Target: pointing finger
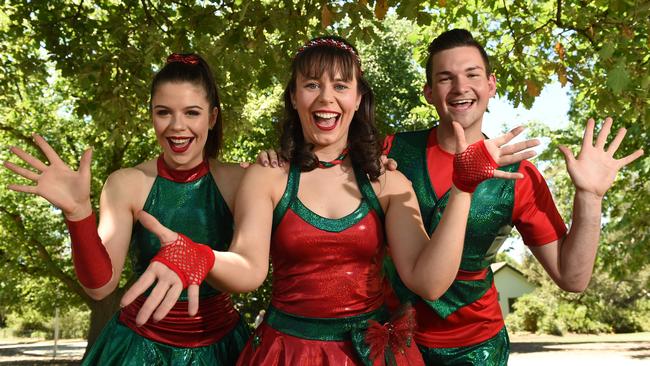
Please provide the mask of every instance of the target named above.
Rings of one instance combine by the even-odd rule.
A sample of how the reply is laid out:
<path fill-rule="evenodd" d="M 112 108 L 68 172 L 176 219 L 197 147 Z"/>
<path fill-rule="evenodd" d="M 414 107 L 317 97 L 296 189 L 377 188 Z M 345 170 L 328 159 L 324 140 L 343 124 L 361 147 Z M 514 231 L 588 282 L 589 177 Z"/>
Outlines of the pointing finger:
<path fill-rule="evenodd" d="M 452 123 L 454 130 L 456 141 L 456 153 L 460 153 L 464 151 L 467 147 L 466 137 L 465 136 L 463 127 L 458 122 L 454 121 Z"/>
<path fill-rule="evenodd" d="M 158 237 L 161 243 L 162 244 L 169 243 L 175 241 L 178 237 L 177 233 L 169 229 L 163 225 L 154 217 L 148 213 L 144 211 L 140 211 L 136 216 L 139 222 L 148 230 Z"/>

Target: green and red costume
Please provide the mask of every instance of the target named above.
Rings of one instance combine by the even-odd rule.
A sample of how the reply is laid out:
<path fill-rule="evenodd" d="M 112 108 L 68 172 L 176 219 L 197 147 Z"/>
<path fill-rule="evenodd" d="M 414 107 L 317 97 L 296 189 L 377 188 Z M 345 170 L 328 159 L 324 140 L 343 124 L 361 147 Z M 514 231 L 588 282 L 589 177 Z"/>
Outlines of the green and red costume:
<path fill-rule="evenodd" d="M 187 313 L 187 294 L 184 290 L 179 300 L 167 316 L 158 322 L 149 321 L 139 328 L 135 323 L 136 315 L 146 299 L 146 294 L 121 310 L 107 325 L 85 358 L 83 365 L 234 365 L 249 335 L 248 329 L 233 306 L 230 295 L 219 291 L 204 283 L 200 287 L 199 313 L 191 318 Z M 166 166 L 161 155 L 157 162 L 158 174 L 149 193 L 143 209 L 155 217 L 164 225 L 172 230 L 181 231 L 194 241 L 207 244 L 213 249 L 222 251 L 227 250 L 233 235 L 233 221 L 232 216 L 210 172 L 207 160 L 189 171 L 174 171 Z M 157 237 L 136 222 L 133 229 L 129 253 L 134 272 L 138 276 L 143 273 L 160 248 L 160 243 Z"/>
<path fill-rule="evenodd" d="M 536 168 L 527 161 L 499 168 L 504 171 L 523 173 L 525 178 L 520 180 L 490 179 L 479 184 L 472 198 L 460 268 L 456 278 L 445 294 L 435 301 L 424 300 L 408 290 L 399 278 L 391 261 L 387 259 L 385 267 L 395 293 L 401 302 L 413 302 L 418 325 L 415 338 L 427 364 L 444 365 L 469 364 L 494 365 L 506 365 L 509 352 L 509 343 L 498 301 L 498 294 L 493 282 L 493 275 L 489 266 L 514 225 L 528 246 L 544 245 L 565 236 L 566 227 L 556 208 L 544 179 Z M 426 130 L 401 133 L 386 138 L 386 147 L 389 157 L 397 161 L 399 170 L 412 182 L 419 204 L 424 224 L 429 234 L 435 230 L 447 205 L 452 176 L 454 155 L 441 149 L 437 142 L 436 128 Z"/>
<path fill-rule="evenodd" d="M 386 330 L 381 324 L 390 318 L 384 304 L 382 265 L 386 250 L 383 228 L 383 211 L 366 175 L 357 173 L 356 178 L 362 197 L 360 204 L 353 212 L 339 219 L 325 218 L 306 208 L 297 196 L 300 177 L 300 169 L 292 164 L 289 174 L 287 187 L 273 214 L 273 231 L 270 250 L 273 269 L 272 300 L 264 321 L 258 328 L 242 353 L 238 365 L 318 365 L 325 366 L 354 365 L 423 365 L 421 356 L 403 319 L 397 320 L 390 333 L 401 338 L 390 340 L 402 344 L 394 349 L 381 350 L 379 357 L 373 357 L 374 348 L 367 341 L 368 328 L 378 331 Z"/>

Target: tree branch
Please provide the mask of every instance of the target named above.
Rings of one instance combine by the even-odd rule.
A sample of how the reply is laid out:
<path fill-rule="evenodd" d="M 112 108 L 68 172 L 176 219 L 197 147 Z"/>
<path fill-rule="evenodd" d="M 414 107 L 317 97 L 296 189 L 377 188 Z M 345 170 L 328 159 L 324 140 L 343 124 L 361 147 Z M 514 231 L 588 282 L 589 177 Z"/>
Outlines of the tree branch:
<path fill-rule="evenodd" d="M 11 126 L 8 126 L 4 124 L 0 124 L 0 131 L 5 131 L 11 134 L 18 139 L 35 148 L 39 148 L 38 147 L 30 136 L 27 136 L 22 133 L 15 128 Z"/>
<path fill-rule="evenodd" d="M 161 32 L 165 33 L 164 29 L 162 27 L 155 19 L 152 15 L 149 9 L 147 2 L 147 0 L 141 0 L 141 3 L 143 7 L 143 10 L 148 21 L 156 26 Z"/>
<path fill-rule="evenodd" d="M 52 259 L 51 255 L 42 243 L 34 239 L 29 235 L 24 235 L 29 239 L 26 241 L 28 246 L 36 251 L 42 260 L 47 270 L 47 273 L 57 278 L 67 286 L 68 288 L 81 297 L 84 302 L 90 305 L 93 301 L 83 290 L 81 286 L 72 278 L 62 271 L 56 263 Z M 5 207 L 0 206 L 0 211 L 14 221 L 18 227 L 24 234 L 29 232 L 24 225 L 22 218 L 17 214 L 9 212 Z"/>
<path fill-rule="evenodd" d="M 13 81 L 13 82 L 20 101 L 23 102 L 24 100 L 22 94 L 20 90 L 20 84 L 19 86 L 18 81 L 15 77 Z"/>
<path fill-rule="evenodd" d="M 507 23 L 507 27 L 510 31 L 513 37 L 513 44 L 512 48 L 508 52 L 510 55 L 516 47 L 519 42 L 528 37 L 538 32 L 546 27 L 554 21 L 550 19 L 545 22 L 540 26 L 531 31 L 530 31 L 519 36 L 516 35 L 511 22 L 509 11 L 507 7 L 506 1 L 504 0 L 503 3 L 503 7 L 505 11 L 505 15 Z M 558 0 L 558 3 L 561 4 L 561 0 Z"/>
<path fill-rule="evenodd" d="M 76 19 L 78 18 L 80 14 L 82 9 L 83 9 L 83 4 L 84 0 L 80 0 L 79 5 L 78 3 L 76 14 L 74 15 L 74 19 Z"/>
<path fill-rule="evenodd" d="M 514 37 L 514 33 L 511 20 L 510 17 L 509 11 L 506 2 L 506 0 L 503 0 L 503 4 L 506 20 L 507 26 L 509 30 L 513 33 L 513 37 Z M 513 47 L 508 51 L 508 55 L 510 55 L 514 49 L 516 45 L 516 42 L 513 42 Z"/>

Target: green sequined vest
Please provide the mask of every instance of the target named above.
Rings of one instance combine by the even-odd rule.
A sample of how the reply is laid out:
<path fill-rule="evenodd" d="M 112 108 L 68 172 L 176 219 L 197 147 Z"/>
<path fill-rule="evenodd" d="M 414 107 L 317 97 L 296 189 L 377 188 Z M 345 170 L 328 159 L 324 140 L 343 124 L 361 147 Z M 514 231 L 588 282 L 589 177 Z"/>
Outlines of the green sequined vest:
<path fill-rule="evenodd" d="M 512 228 L 511 217 L 514 204 L 514 180 L 490 179 L 479 185 L 473 195 L 468 220 L 460 269 L 467 271 L 477 271 L 489 269 L 484 280 L 455 280 L 445 294 L 435 301 L 420 300 L 427 302 L 431 308 L 444 318 L 459 309 L 481 298 L 492 285 L 493 275 L 489 267 Z M 435 229 L 449 200 L 449 191 L 438 200 L 430 181 L 426 157 L 427 142 L 432 129 L 419 131 L 400 133 L 395 136 L 389 156 L 397 161 L 399 170 L 412 182 L 419 204 L 424 225 L 430 235 Z M 414 301 L 419 298 L 407 289 L 399 279 L 393 264 L 387 261 L 385 268 L 397 294 L 402 301 Z M 510 172 L 517 172 L 520 163 L 498 168 Z M 431 164 L 435 170 L 435 162 Z"/>
<path fill-rule="evenodd" d="M 233 218 L 210 172 L 194 181 L 183 183 L 179 183 L 157 176 L 145 203 L 143 209 L 155 217 L 164 225 L 172 230 L 181 232 L 196 242 L 209 245 L 213 249 L 223 251 L 227 250 L 232 239 L 233 231 Z M 147 230 L 139 222 L 134 225 L 129 253 L 135 274 L 139 276 L 145 271 L 150 261 L 160 249 L 160 243 L 157 237 Z M 200 297 L 206 297 L 221 293 L 204 282 L 200 287 Z M 187 295 L 185 289 L 179 300 L 187 301 Z"/>

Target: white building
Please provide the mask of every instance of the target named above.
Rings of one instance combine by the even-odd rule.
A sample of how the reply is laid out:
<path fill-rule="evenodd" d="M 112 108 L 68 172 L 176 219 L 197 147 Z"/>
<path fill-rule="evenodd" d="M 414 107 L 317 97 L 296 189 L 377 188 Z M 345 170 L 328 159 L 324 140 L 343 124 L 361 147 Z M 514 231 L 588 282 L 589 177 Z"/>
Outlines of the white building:
<path fill-rule="evenodd" d="M 536 287 L 535 285 L 528 281 L 526 277 L 518 270 L 505 262 L 499 262 L 491 264 L 491 268 L 494 274 L 494 280 L 498 293 L 498 299 L 504 318 L 511 312 L 514 310 L 512 306 L 517 298 L 525 294 L 533 291 Z"/>

